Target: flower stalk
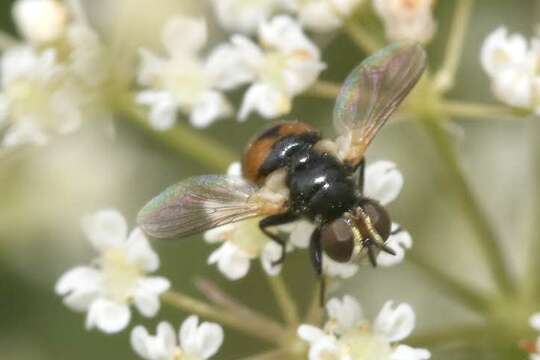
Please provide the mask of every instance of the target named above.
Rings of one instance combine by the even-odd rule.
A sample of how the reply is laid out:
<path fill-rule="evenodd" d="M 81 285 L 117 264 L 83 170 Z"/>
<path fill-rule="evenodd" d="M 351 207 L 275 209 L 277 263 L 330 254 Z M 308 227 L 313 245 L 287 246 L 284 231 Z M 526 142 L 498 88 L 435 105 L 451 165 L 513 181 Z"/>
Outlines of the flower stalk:
<path fill-rule="evenodd" d="M 456 73 L 463 50 L 464 41 L 473 7 L 473 0 L 458 0 L 455 9 L 443 64 L 435 78 L 435 89 L 441 93 L 445 93 L 454 87 Z"/>
<path fill-rule="evenodd" d="M 250 335 L 271 343 L 281 344 L 284 340 L 285 329 L 278 324 L 270 320 L 248 316 L 244 313 L 231 312 L 196 299 L 176 291 L 168 291 L 161 296 L 162 301 L 183 311 L 196 314 L 209 319 L 220 322 L 221 324 L 226 325 Z"/>
<path fill-rule="evenodd" d="M 475 237 L 487 260 L 493 277 L 499 288 L 503 294 L 511 294 L 514 290 L 514 286 L 496 233 L 478 202 L 465 178 L 457 157 L 453 149 L 448 135 L 442 124 L 431 118 L 424 118 L 419 121 L 421 125 L 430 136 L 442 160 L 446 166 L 448 179 L 457 196 L 457 198 L 466 218 L 470 223 L 477 236 Z"/>
<path fill-rule="evenodd" d="M 434 284 L 444 290 L 450 295 L 454 297 L 454 299 L 470 309 L 479 313 L 487 313 L 489 306 L 489 297 L 481 293 L 472 287 L 465 284 L 461 281 L 456 279 L 429 262 L 423 257 L 422 257 L 412 252 L 408 256 L 408 260 L 417 266 L 422 272 L 432 279 Z"/>
<path fill-rule="evenodd" d="M 354 43 L 361 49 L 368 54 L 376 51 L 385 46 L 376 39 L 353 17 L 345 22 L 344 28 L 346 32 Z"/>
<path fill-rule="evenodd" d="M 203 132 L 199 132 L 188 126 L 180 123 L 170 130 L 159 132 L 154 130 L 148 122 L 147 115 L 144 110 L 133 102 L 131 96 L 128 96 L 117 104 L 117 111 L 124 115 L 125 119 L 138 127 L 151 137 L 176 151 L 180 154 L 189 156 L 198 161 L 209 169 L 221 172 L 225 171 L 228 165 L 234 161 L 237 157 L 233 152 L 221 144 L 206 136 Z"/>
<path fill-rule="evenodd" d="M 296 304 L 287 287 L 281 274 L 273 276 L 267 276 L 270 286 L 274 294 L 276 300 L 280 308 L 284 318 L 289 327 L 296 328 L 300 322 L 300 321 Z"/>

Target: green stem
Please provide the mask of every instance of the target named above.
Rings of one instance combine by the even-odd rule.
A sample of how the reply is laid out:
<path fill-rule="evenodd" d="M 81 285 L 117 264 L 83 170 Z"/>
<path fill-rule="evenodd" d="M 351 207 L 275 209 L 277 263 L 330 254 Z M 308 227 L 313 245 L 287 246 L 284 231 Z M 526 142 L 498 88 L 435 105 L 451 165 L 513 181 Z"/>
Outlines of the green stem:
<path fill-rule="evenodd" d="M 314 289 L 311 297 L 311 301 L 309 305 L 308 310 L 305 316 L 305 322 L 309 324 L 319 325 L 322 320 L 323 312 L 323 308 L 320 303 L 320 286 L 322 285 L 318 282 Z"/>
<path fill-rule="evenodd" d="M 482 294 L 474 288 L 467 285 L 451 276 L 426 260 L 423 257 L 417 256 L 413 251 L 407 255 L 407 259 L 418 267 L 426 275 L 432 279 L 434 284 L 444 290 L 450 295 L 467 307 L 472 310 L 481 313 L 485 313 L 488 311 L 489 301 L 489 297 Z"/>
<path fill-rule="evenodd" d="M 195 130 L 188 126 L 183 124 L 177 124 L 174 128 L 164 131 L 157 131 L 153 129 L 149 123 L 146 112 L 142 108 L 135 104 L 130 100 L 125 100 L 118 103 L 118 110 L 125 115 L 125 118 L 138 127 L 151 137 L 171 148 L 181 154 L 186 154 L 210 169 L 221 172 L 225 171 L 228 165 L 238 158 L 235 154 L 221 144 L 208 137 L 202 132 Z"/>
<path fill-rule="evenodd" d="M 344 26 L 345 30 L 354 43 L 363 51 L 367 53 L 371 53 L 376 51 L 383 47 L 383 44 L 379 43 L 372 35 L 357 22 L 357 19 L 351 18 L 345 22 Z"/>
<path fill-rule="evenodd" d="M 241 302 L 225 292 L 210 280 L 200 278 L 195 280 L 196 287 L 212 302 L 220 307 L 225 311 L 235 315 L 239 318 L 244 319 L 245 322 L 256 324 L 259 326 L 269 326 L 275 328 L 281 327 L 281 325 L 266 316 L 251 309 Z"/>
<path fill-rule="evenodd" d="M 447 177 L 454 190 L 465 217 L 470 223 L 477 236 L 475 238 L 487 259 L 493 277 L 501 291 L 506 294 L 512 293 L 514 286 L 496 233 L 489 222 L 483 210 L 477 201 L 470 187 L 465 178 L 457 157 L 450 141 L 448 134 L 439 121 L 429 118 L 425 118 L 420 122 L 433 141 L 447 170 Z"/>
<path fill-rule="evenodd" d="M 443 93 L 449 91 L 453 86 L 455 81 L 455 77 L 459 63 L 463 50 L 464 41 L 472 10 L 473 0 L 457 0 L 449 37 L 446 50 L 443 64 L 436 76 L 435 81 L 435 86 L 437 90 Z"/>
<path fill-rule="evenodd" d="M 416 347 L 424 347 L 431 348 L 456 342 L 467 343 L 479 342 L 486 334 L 486 328 L 483 326 L 473 326 L 461 326 L 440 330 L 430 330 L 424 334 L 414 335 L 406 339 L 407 344 Z"/>
<path fill-rule="evenodd" d="M 447 101 L 441 101 L 439 105 L 440 110 L 445 113 L 449 117 L 472 118 L 478 118 L 482 119 L 491 118 L 497 118 L 514 119 L 520 115 L 512 108 L 505 106 L 487 104 L 473 103 L 468 102 L 445 100 Z"/>
<path fill-rule="evenodd" d="M 281 344 L 284 340 L 285 329 L 274 322 L 268 321 L 256 321 L 253 319 L 248 319 L 240 314 L 233 313 L 175 291 L 168 291 L 161 296 L 162 301 L 181 310 L 189 313 L 193 313 L 231 327 L 247 334 L 275 344 Z"/>
<path fill-rule="evenodd" d="M 529 129 L 530 137 L 529 137 L 531 164 L 531 190 L 532 207 L 530 219 L 530 237 L 531 241 L 528 262 L 528 268 L 527 277 L 531 294 L 536 300 L 540 300 L 540 261 L 539 257 L 540 251 L 540 232 L 538 224 L 538 220 L 540 217 L 540 191 L 537 186 L 540 180 L 540 146 L 538 143 L 538 137 L 540 133 L 540 126 L 539 119 L 535 118 L 530 121 Z"/>
<path fill-rule="evenodd" d="M 318 97 L 326 99 L 330 99 L 334 100 L 340 94 L 341 84 L 329 81 L 325 81 L 319 80 L 314 84 L 307 90 L 306 94 L 314 97 Z"/>
<path fill-rule="evenodd" d="M 282 276 L 279 274 L 274 276 L 267 276 L 271 287 L 277 302 L 280 308 L 284 318 L 288 325 L 292 328 L 296 328 L 299 323 L 299 317 L 296 305 L 290 293 L 287 288 Z"/>
<path fill-rule="evenodd" d="M 245 358 L 240 359 L 242 360 L 274 360 L 289 359 L 289 352 L 283 349 L 275 349 L 277 350 L 273 350 L 255 355 L 249 356 Z"/>

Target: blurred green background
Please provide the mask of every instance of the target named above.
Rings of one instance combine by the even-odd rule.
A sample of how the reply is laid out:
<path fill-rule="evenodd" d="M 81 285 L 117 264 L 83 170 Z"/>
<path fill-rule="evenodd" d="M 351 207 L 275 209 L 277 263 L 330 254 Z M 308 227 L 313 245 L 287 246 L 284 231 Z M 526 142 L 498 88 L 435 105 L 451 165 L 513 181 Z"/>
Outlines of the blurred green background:
<path fill-rule="evenodd" d="M 119 119 L 115 124 L 115 137 L 105 136 L 101 126 L 89 125 L 75 135 L 56 140 L 51 146 L 21 150 L 0 161 L 0 359 L 121 359 L 136 358 L 129 345 L 128 331 L 112 336 L 84 330 L 84 317 L 67 309 L 53 291 L 55 281 L 68 268 L 91 260 L 93 252 L 80 230 L 80 217 L 102 208 L 115 206 L 124 213 L 132 226 L 135 215 L 143 203 L 166 186 L 188 176 L 212 172 L 188 155 L 179 154 L 162 145 L 139 128 Z M 386 158 L 397 163 L 406 178 L 401 197 L 389 207 L 394 220 L 402 224 L 413 235 L 415 252 L 477 287 L 491 290 L 491 282 L 468 225 L 448 188 L 447 174 L 427 134 L 413 123 L 395 123 L 385 128 L 368 152 L 368 161 Z M 523 276 L 525 260 L 537 217 L 531 210 L 540 200 L 537 189 L 540 176 L 532 171 L 540 158 L 540 124 L 537 119 L 515 120 L 483 120 L 457 119 L 455 143 L 468 179 L 504 243 L 504 247 L 517 279 Z M 481 319 L 450 297 L 410 263 L 388 269 L 361 269 L 357 276 L 343 283 L 338 291 L 357 295 L 371 318 L 387 299 L 410 302 L 417 312 L 417 334 L 426 334 L 454 325 L 480 323 Z M 486 35 L 500 25 L 506 25 L 511 31 L 532 35 L 535 25 L 540 24 L 540 0 L 477 0 L 456 85 L 449 98 L 495 103 L 489 89 L 489 82 L 479 64 L 480 46 Z M 257 262 L 247 277 L 235 282 L 227 281 L 205 261 L 213 248 L 198 237 L 173 243 L 153 243 L 163 262 L 159 272 L 170 278 L 175 289 L 198 296 L 193 280 L 197 276 L 212 279 L 243 301 L 273 317 L 281 316 Z M 137 41 L 159 40 L 159 25 L 175 1 L 109 1 L 91 1 L 91 14 L 105 35 L 110 24 L 131 24 L 134 36 L 146 36 Z M 515 350 L 514 344 L 500 343 L 486 336 L 467 343 L 445 343 L 433 349 L 433 359 L 526 359 L 527 355 Z M 325 44 L 323 59 L 330 65 L 321 78 L 340 82 L 364 56 L 344 34 L 320 40 Z M 254 116 L 248 122 L 222 121 L 203 131 L 240 155 L 251 134 L 269 123 Z M 304 306 L 311 295 L 315 280 L 305 251 L 297 251 L 287 259 L 283 272 L 297 300 Z M 306 121 L 318 126 L 329 136 L 333 135 L 331 124 L 332 101 L 300 96 L 295 100 L 293 113 L 284 118 Z M 439 30 L 428 49 L 432 66 L 440 65 L 455 1 L 439 0 L 435 9 Z M 265 344 L 226 328 L 226 339 L 218 359 L 241 358 L 266 348 Z M 141 323 L 150 325 L 152 332 L 159 319 L 168 319 L 177 327 L 186 315 L 164 304 L 158 317 L 149 321 L 136 314 L 130 325 Z M 0 28 L 10 32 L 14 31 L 10 15 L 11 0 L 0 2 Z M 215 40 L 227 36 L 214 27 Z M 126 39 L 122 44 L 128 47 L 139 42 Z M 156 10 L 154 18 L 148 14 L 149 7 Z"/>

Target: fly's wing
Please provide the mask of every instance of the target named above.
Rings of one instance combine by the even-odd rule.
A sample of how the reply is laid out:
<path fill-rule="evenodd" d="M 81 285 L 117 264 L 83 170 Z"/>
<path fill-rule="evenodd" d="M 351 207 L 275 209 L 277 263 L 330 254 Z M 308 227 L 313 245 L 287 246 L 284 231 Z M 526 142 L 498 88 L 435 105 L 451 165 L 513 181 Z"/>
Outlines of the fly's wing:
<path fill-rule="evenodd" d="M 336 102 L 333 117 L 334 125 L 340 135 L 347 145 L 342 157 L 349 165 L 355 165 L 361 160 L 366 149 L 380 129 L 409 93 L 420 78 L 426 66 L 426 54 L 423 48 L 417 44 L 392 44 L 380 50 L 366 59 L 352 71 L 345 81 Z"/>
<path fill-rule="evenodd" d="M 144 206 L 138 215 L 137 221 L 142 230 L 147 234 L 156 238 L 172 238 L 183 237 L 204 231 L 215 227 L 274 212 L 279 212 L 280 204 L 272 204 L 257 196 L 258 187 L 238 177 L 222 175 L 210 175 L 190 178 L 168 188 Z"/>

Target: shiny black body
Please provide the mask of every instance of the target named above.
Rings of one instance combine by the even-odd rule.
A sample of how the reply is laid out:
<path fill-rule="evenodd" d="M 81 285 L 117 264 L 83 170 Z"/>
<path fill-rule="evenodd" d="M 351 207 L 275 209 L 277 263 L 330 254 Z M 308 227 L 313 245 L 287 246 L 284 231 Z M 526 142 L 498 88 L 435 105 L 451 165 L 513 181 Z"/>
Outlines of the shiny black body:
<path fill-rule="evenodd" d="M 313 266 L 319 275 L 322 271 L 322 251 L 319 236 L 321 226 L 342 216 L 346 212 L 350 211 L 362 199 L 363 171 L 364 160 L 356 168 L 352 168 L 342 163 L 331 154 L 317 150 L 314 146 L 320 139 L 320 135 L 316 132 L 308 132 L 303 134 L 286 136 L 275 143 L 260 169 L 261 174 L 267 175 L 274 171 L 282 168 L 286 169 L 286 184 L 290 192 L 288 212 L 270 216 L 262 220 L 259 225 L 262 231 L 272 239 L 282 245 L 283 249 L 282 256 L 275 264 L 284 262 L 286 241 L 266 228 L 286 224 L 302 217 L 306 218 L 318 225 L 311 237 L 310 250 Z"/>
<path fill-rule="evenodd" d="M 290 191 L 289 206 L 291 212 L 298 216 L 305 217 L 318 223 L 324 223 L 342 216 L 344 212 L 349 211 L 357 201 L 357 193 L 353 179 L 353 169 L 343 164 L 330 154 L 320 152 L 314 149 L 314 144 L 320 140 L 318 133 L 306 133 L 299 135 L 291 135 L 276 142 L 260 170 L 263 175 L 267 175 L 273 171 L 284 167 L 287 171 L 286 184 Z"/>

